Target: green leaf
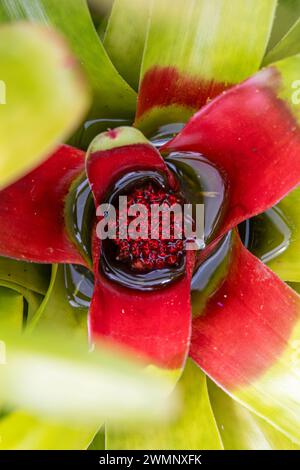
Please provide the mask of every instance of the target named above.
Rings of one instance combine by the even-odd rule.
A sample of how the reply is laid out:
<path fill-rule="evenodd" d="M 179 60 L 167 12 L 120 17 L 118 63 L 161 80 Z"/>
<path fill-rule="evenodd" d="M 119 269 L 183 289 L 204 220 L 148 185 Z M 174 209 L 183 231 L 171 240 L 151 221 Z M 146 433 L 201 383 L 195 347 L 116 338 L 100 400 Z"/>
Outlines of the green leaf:
<path fill-rule="evenodd" d="M 94 94 L 93 104 L 90 116 L 99 118 L 99 116 L 108 118 L 117 117 L 129 117 L 134 115 L 136 98 L 136 94 L 118 73 L 112 64 L 97 34 L 90 15 L 86 0 L 62 0 L 58 1 L 48 0 L 6 0 L 2 0 L 0 7 L 0 17 L 4 20 L 18 20 L 23 18 L 55 27 L 65 35 L 73 51 L 79 59 L 86 73 L 92 87 Z"/>
<path fill-rule="evenodd" d="M 16 331 L 20 331 L 22 327 L 23 323 L 23 296 L 19 293 L 8 288 L 0 287 L 0 329 L 5 328 L 10 328 Z"/>
<path fill-rule="evenodd" d="M 300 447 L 293 443 L 288 438 L 265 421 L 253 414 L 247 409 L 234 400 L 215 384 L 209 380 L 208 384 L 209 394 L 215 418 L 221 435 L 225 450 L 265 450 L 296 449 Z"/>
<path fill-rule="evenodd" d="M 268 46 L 268 51 L 274 48 L 293 25 L 297 21 L 300 16 L 300 0 L 278 0 L 278 3 L 275 16 L 271 34 Z"/>
<path fill-rule="evenodd" d="M 108 449 L 126 449 L 130 450 L 141 449 L 195 449 L 214 449 L 218 450 L 223 448 L 222 442 L 217 427 L 211 407 L 207 389 L 206 377 L 202 371 L 189 359 L 187 362 L 185 370 L 176 388 L 182 400 L 182 405 L 178 418 L 168 424 L 163 422 L 158 425 L 154 426 L 141 427 L 137 430 L 111 426 L 106 426 L 106 440 Z"/>
<path fill-rule="evenodd" d="M 17 284 L 11 283 L 13 282 L 0 281 L 0 286 L 10 289 L 20 294 L 23 298 L 23 322 L 25 323 L 27 316 L 33 315 L 39 308 L 41 304 L 42 300 L 42 296 L 36 293 Z M 26 307 L 24 301 L 26 301 Z"/>
<path fill-rule="evenodd" d="M 0 450 L 73 450 L 86 449 L 93 438 L 96 431 L 96 427 L 69 426 L 49 420 L 48 421 L 37 418 L 23 411 L 15 411 L 4 416 L 0 421 Z"/>
<path fill-rule="evenodd" d="M 251 232 L 251 242 L 249 248 L 252 252 L 270 267 L 279 277 L 285 281 L 296 282 L 300 281 L 300 261 L 299 257 L 300 249 L 300 217 L 299 213 L 300 193 L 300 186 L 283 199 L 272 209 L 265 214 L 256 217 L 250 222 Z"/>
<path fill-rule="evenodd" d="M 272 50 L 268 53 L 263 62 L 265 66 L 271 63 L 294 55 L 300 53 L 300 17 L 298 20 L 291 28 L 286 34 Z"/>
<path fill-rule="evenodd" d="M 12 282 L 40 294 L 44 295 L 47 291 L 50 278 L 50 269 L 49 265 L 38 264 L 14 260 L 9 258 L 0 257 L 0 281 Z"/>
<path fill-rule="evenodd" d="M 13 336 L 1 330 L 1 342 L 5 344 L 7 355 L 7 364 L 0 367 L 0 402 L 9 407 L 19 407 L 30 414 L 45 419 L 52 419 L 62 423 L 72 423 L 99 427 L 104 419 L 120 421 L 132 418 L 138 421 L 146 418 L 150 420 L 165 418 L 172 409 L 174 402 L 165 400 L 170 386 L 169 381 L 145 373 L 122 353 L 99 346 L 92 353 L 87 351 L 87 344 L 69 335 L 39 331 L 37 335 L 31 334 L 20 336 Z"/>
<path fill-rule="evenodd" d="M 95 436 L 93 440 L 90 444 L 88 448 L 88 450 L 105 450 L 105 426 L 106 425 L 102 426 Z"/>
<path fill-rule="evenodd" d="M 103 43 L 106 50 L 117 69 L 121 74 L 134 89 L 138 89 L 140 70 L 145 42 L 151 2 L 148 0 L 115 0 L 104 37 Z"/>
<path fill-rule="evenodd" d="M 271 28 L 276 4 L 275 0 L 244 2 L 237 0 L 209 0 L 154 0 L 149 29 L 143 59 L 136 120 L 137 125 L 149 133 L 162 124 L 185 121 L 192 114 L 209 100 L 230 86 L 246 78 L 258 69 L 264 54 Z"/>
<path fill-rule="evenodd" d="M 291 287 L 297 292 L 300 294 L 300 283 L 288 283 L 290 286 Z"/>
<path fill-rule="evenodd" d="M 17 329 L 20 330 L 27 317 L 33 316 L 40 306 L 44 295 L 47 291 L 49 280 L 49 265 L 40 265 L 32 263 L 23 262 L 0 257 L 0 287 L 0 303 L 3 307 L 3 311 L 11 312 L 10 318 L 16 317 L 17 320 L 14 326 L 18 323 Z M 13 306 L 10 310 L 10 303 L 9 296 L 19 305 L 14 314 Z"/>
<path fill-rule="evenodd" d="M 87 2 L 91 15 L 94 24 L 97 30 L 99 29 L 101 24 L 106 23 L 106 25 L 114 2 L 114 0 L 87 0 Z M 105 28 L 103 32 L 104 34 L 105 30 Z"/>
<path fill-rule="evenodd" d="M 64 266 L 53 265 L 51 280 L 48 291 L 40 307 L 35 313 L 33 317 L 29 318 L 27 329 L 31 332 L 36 326 L 37 332 L 51 330 L 55 334 L 56 330 L 58 333 L 63 331 L 65 335 L 72 335 L 72 337 L 87 341 L 87 308 L 73 307 L 70 303 L 65 283 Z"/>
<path fill-rule="evenodd" d="M 77 65 L 64 42 L 54 32 L 39 26 L 19 23 L 12 25 L 4 25 L 0 27 L 0 78 L 6 87 L 6 104 L 0 105 L 0 189 L 12 182 L 36 165 L 52 151 L 60 140 L 68 136 L 79 123 L 86 109 L 89 100 L 85 85 Z"/>

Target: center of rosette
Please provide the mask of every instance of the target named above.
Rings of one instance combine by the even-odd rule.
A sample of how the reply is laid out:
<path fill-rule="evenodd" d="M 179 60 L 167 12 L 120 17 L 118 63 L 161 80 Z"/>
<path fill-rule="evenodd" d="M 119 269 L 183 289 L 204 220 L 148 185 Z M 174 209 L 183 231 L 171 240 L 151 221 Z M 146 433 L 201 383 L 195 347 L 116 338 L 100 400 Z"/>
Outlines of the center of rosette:
<path fill-rule="evenodd" d="M 146 184 L 138 185 L 127 195 L 122 208 L 117 210 L 116 238 L 112 240 L 115 251 L 115 259 L 124 264 L 133 271 L 140 272 L 148 272 L 154 269 L 161 269 L 169 267 L 178 268 L 182 262 L 184 249 L 183 230 L 182 205 L 183 201 L 180 195 L 166 190 L 153 182 L 147 182 Z M 125 239 L 122 233 L 124 228 L 122 224 L 127 226 L 127 235 Z"/>

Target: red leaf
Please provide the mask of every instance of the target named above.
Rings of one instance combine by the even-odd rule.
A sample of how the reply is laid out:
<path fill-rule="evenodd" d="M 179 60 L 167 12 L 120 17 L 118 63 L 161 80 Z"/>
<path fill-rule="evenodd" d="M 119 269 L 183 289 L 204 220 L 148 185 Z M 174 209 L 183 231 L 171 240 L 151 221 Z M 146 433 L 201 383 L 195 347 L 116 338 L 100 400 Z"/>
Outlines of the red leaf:
<path fill-rule="evenodd" d="M 0 192 L 0 254 L 8 257 L 36 262 L 54 263 L 59 262 L 85 264 L 79 252 L 70 240 L 66 231 L 64 216 L 64 207 L 65 199 L 73 182 L 84 170 L 84 152 L 63 144 L 53 155 L 35 170 Z"/>
<path fill-rule="evenodd" d="M 142 119 L 143 115 L 155 107 L 180 106 L 184 107 L 192 111 L 199 109 L 210 99 L 215 97 L 230 86 L 230 84 L 218 83 L 213 80 L 208 80 L 192 77 L 179 71 L 176 67 L 172 66 L 164 67 L 154 66 L 146 72 L 142 80 L 139 91 L 136 118 L 137 122 Z"/>
<path fill-rule="evenodd" d="M 235 234 L 234 243 L 229 254 L 227 276 L 217 291 L 208 301 L 203 312 L 199 312 L 193 321 L 192 343 L 190 353 L 192 358 L 200 365 L 203 370 L 225 389 L 231 391 L 242 385 L 245 385 L 257 379 L 275 363 L 285 349 L 294 326 L 299 320 L 299 296 L 247 250 L 242 244 L 239 237 Z"/>
<path fill-rule="evenodd" d="M 163 159 L 159 153 L 152 145 L 144 144 L 133 144 L 112 148 L 108 150 L 101 150 L 90 154 L 87 159 L 86 168 L 87 173 L 90 184 L 96 203 L 99 204 L 103 201 L 107 192 L 120 177 L 127 173 L 142 170 L 158 171 L 167 174 L 170 184 L 174 184 L 172 176 L 168 171 Z"/>
<path fill-rule="evenodd" d="M 89 329 L 93 340 L 107 338 L 134 351 L 135 356 L 149 361 L 161 367 L 175 369 L 183 366 L 189 349 L 191 325 L 190 290 L 190 286 L 193 267 L 193 255 L 189 255 L 187 262 L 186 274 L 179 280 L 164 288 L 148 292 L 129 289 L 112 282 L 100 273 L 98 268 L 97 255 L 94 259 L 95 267 L 95 288 L 89 314 Z"/>
<path fill-rule="evenodd" d="M 182 278 L 170 285 L 155 291 L 142 291 L 123 287 L 105 277 L 99 269 L 99 261 L 101 248 L 99 239 L 95 239 L 93 246 L 93 256 L 95 280 L 95 288 L 90 310 L 89 319 L 90 333 L 93 340 L 106 337 L 124 346 L 134 350 L 135 354 L 160 366 L 171 368 L 179 368 L 184 363 L 189 347 L 191 319 L 190 304 L 190 285 L 194 261 L 193 255 L 188 256 L 186 273 Z M 87 162 L 87 172 L 96 203 L 100 204 L 110 188 L 122 175 L 139 170 L 159 171 L 167 177 L 170 186 L 173 187 L 174 181 L 158 151 L 148 144 L 133 144 L 94 152 L 89 155 Z"/>

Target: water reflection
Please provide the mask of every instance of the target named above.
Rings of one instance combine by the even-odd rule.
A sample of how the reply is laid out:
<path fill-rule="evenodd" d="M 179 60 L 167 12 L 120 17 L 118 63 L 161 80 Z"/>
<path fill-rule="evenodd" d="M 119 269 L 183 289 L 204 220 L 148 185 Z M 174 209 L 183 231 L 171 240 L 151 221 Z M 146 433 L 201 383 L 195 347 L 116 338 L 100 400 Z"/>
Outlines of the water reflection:
<path fill-rule="evenodd" d="M 186 200 L 194 205 L 199 204 L 204 204 L 204 216 L 205 220 L 204 235 L 204 240 L 206 244 L 210 242 L 217 229 L 222 222 L 222 217 L 226 208 L 226 182 L 216 167 L 207 160 L 203 155 L 193 152 L 172 152 L 165 158 L 168 165 L 177 176 L 181 184 L 181 190 Z"/>
<path fill-rule="evenodd" d="M 251 252 L 265 263 L 266 263 L 280 255 L 288 248 L 291 239 L 292 233 L 287 220 L 282 210 L 277 205 L 264 213 L 250 219 L 240 225 L 239 229 L 242 240 L 245 245 Z"/>
<path fill-rule="evenodd" d="M 94 278 L 92 272 L 85 268 L 81 266 L 77 265 L 64 265 L 64 275 L 65 285 L 67 292 L 68 299 L 71 306 L 77 308 L 89 308 L 93 292 L 94 286 Z"/>

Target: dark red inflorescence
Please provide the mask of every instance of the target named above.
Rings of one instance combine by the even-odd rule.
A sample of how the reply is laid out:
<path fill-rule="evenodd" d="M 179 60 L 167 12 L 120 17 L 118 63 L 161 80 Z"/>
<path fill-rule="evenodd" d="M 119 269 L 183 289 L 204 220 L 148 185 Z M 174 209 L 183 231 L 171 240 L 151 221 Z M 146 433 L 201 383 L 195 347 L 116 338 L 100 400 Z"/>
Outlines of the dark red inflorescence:
<path fill-rule="evenodd" d="M 127 206 L 124 212 L 117 210 L 117 215 L 116 238 L 112 241 L 116 249 L 116 260 L 122 262 L 133 271 L 142 272 L 148 272 L 155 269 L 160 269 L 174 267 L 178 267 L 182 262 L 184 250 L 184 243 L 182 225 L 182 219 L 177 217 L 172 209 L 178 205 L 182 206 L 183 201 L 180 195 L 157 186 L 150 182 L 134 188 L 131 193 L 127 195 Z M 120 237 L 120 225 L 125 216 L 128 225 L 127 238 Z M 137 215 L 130 215 L 129 209 L 137 204 L 142 204 L 145 209 L 143 212 L 137 212 Z M 167 209 L 165 213 L 169 213 L 168 218 L 164 219 L 163 211 L 159 211 L 159 218 L 151 210 L 154 206 Z M 139 217 L 139 222 L 134 231 L 130 230 L 130 224 L 135 218 L 136 222 Z M 150 230 L 154 228 L 156 235 L 154 238 Z"/>

